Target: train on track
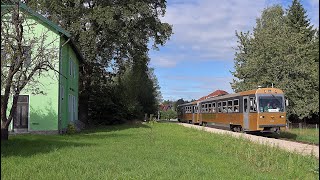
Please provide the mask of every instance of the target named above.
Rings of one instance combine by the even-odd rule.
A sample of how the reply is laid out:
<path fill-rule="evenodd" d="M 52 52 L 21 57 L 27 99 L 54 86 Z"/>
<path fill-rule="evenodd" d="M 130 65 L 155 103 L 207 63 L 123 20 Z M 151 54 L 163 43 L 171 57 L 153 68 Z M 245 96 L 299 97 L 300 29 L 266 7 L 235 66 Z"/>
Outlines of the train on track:
<path fill-rule="evenodd" d="M 259 88 L 257 89 L 219 96 L 199 101 L 195 101 L 177 106 L 178 120 L 179 122 L 183 122 L 202 125 L 214 125 L 226 127 L 233 131 L 239 132 L 248 131 L 273 132 L 279 133 L 281 129 L 286 126 L 286 106 L 288 105 L 288 101 L 284 99 L 284 94 L 282 90 L 277 88 Z"/>

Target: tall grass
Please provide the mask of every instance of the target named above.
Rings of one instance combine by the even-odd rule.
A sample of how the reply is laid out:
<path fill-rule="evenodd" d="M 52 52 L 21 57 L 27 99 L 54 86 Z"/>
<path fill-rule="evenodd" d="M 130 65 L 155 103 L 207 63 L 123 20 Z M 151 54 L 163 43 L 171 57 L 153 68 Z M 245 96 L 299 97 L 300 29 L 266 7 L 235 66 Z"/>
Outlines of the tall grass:
<path fill-rule="evenodd" d="M 8 142 L 1 142 L 1 178 L 6 179 L 318 179 L 317 170 L 319 166 L 318 160 L 312 156 L 303 156 L 264 145 L 254 144 L 244 139 L 233 138 L 227 135 L 213 134 L 168 123 L 113 126 L 85 131 L 79 134 L 72 135 L 56 136 L 27 135 L 11 136 Z"/>
<path fill-rule="evenodd" d="M 281 130 L 281 132 L 278 136 L 278 134 L 266 134 L 262 135 L 265 136 L 275 138 L 282 138 L 286 139 L 291 140 L 313 144 L 319 145 L 319 129 L 313 128 L 291 128 L 289 129 Z"/>

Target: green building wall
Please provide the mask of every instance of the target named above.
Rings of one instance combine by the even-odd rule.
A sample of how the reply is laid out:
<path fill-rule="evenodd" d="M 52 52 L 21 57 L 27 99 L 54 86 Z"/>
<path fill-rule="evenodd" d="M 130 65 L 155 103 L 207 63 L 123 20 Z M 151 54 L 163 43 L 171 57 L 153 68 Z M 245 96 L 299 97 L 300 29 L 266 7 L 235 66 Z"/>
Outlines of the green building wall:
<path fill-rule="evenodd" d="M 46 31 L 47 35 L 45 43 L 51 44 L 52 51 L 57 57 L 51 60 L 55 64 L 55 68 L 59 73 L 52 70 L 43 73 L 37 76 L 39 90 L 43 92 L 43 94 L 33 94 L 29 89 L 28 84 L 25 88 L 19 95 L 29 95 L 29 108 L 28 131 L 54 131 L 65 130 L 71 121 L 71 117 L 69 111 L 69 95 L 73 95 L 76 100 L 76 113 L 75 120 L 77 120 L 78 114 L 78 101 L 79 61 L 69 41 L 67 42 L 67 38 L 45 23 L 39 20 L 35 17 L 29 17 L 28 22 L 30 24 L 37 22 L 34 28 L 29 29 L 26 39 L 32 39 L 35 37 L 40 35 Z M 70 59 L 73 63 L 75 74 L 71 76 L 69 72 L 70 70 Z M 9 126 L 9 130 L 12 130 L 13 126 L 13 120 Z M 11 107 L 12 97 L 9 98 L 9 108 Z M 36 48 L 32 48 L 32 52 L 34 52 Z M 37 53 L 32 53 L 33 55 Z"/>
<path fill-rule="evenodd" d="M 79 79 L 79 61 L 70 44 L 65 45 L 61 47 L 62 54 L 60 64 L 60 99 L 59 97 L 60 103 L 60 109 L 59 107 L 60 115 L 60 129 L 64 129 L 68 127 L 66 126 L 72 121 L 71 118 L 69 111 L 69 104 L 71 104 L 71 102 L 69 102 L 69 95 L 72 95 L 76 97 L 76 105 L 78 108 L 78 95 L 79 89 L 78 91 L 79 83 L 78 85 Z M 75 73 L 70 75 L 70 61 L 72 61 L 74 67 Z M 66 39 L 62 38 L 61 37 L 61 42 L 63 45 L 66 41 Z M 78 111 L 76 111 L 76 115 L 75 119 L 77 120 L 78 115 Z"/>

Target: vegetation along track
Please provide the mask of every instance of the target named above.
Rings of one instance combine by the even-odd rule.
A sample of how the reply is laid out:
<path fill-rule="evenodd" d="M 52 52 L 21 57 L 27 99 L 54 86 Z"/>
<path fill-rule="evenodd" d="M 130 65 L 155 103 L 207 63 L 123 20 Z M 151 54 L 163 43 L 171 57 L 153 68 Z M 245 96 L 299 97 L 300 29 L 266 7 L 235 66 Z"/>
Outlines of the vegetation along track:
<path fill-rule="evenodd" d="M 245 138 L 253 142 L 262 144 L 266 144 L 271 146 L 275 146 L 288 151 L 298 153 L 304 155 L 313 155 L 317 158 L 319 159 L 319 146 L 303 143 L 285 140 L 272 138 L 264 137 L 248 134 L 234 132 L 210 127 L 206 127 L 189 124 L 182 123 L 178 123 L 178 124 L 186 127 L 193 128 L 206 131 L 208 132 L 222 134 L 228 134 L 234 137 L 241 138 Z"/>

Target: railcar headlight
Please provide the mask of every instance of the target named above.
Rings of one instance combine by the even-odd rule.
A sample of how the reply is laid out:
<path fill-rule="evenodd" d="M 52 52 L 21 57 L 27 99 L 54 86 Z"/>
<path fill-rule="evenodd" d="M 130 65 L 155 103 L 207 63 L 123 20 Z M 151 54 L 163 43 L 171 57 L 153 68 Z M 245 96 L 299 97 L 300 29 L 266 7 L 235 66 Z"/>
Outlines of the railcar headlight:
<path fill-rule="evenodd" d="M 281 114 L 280 118 L 284 118 L 283 114 L 282 116 Z"/>
<path fill-rule="evenodd" d="M 264 116 L 260 116 L 260 118 L 264 118 Z"/>

